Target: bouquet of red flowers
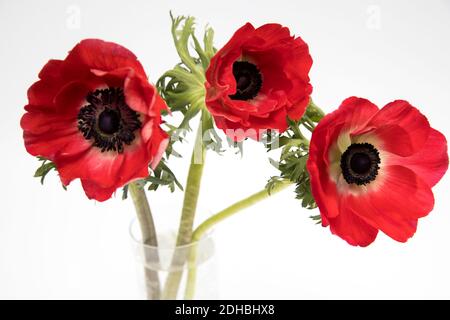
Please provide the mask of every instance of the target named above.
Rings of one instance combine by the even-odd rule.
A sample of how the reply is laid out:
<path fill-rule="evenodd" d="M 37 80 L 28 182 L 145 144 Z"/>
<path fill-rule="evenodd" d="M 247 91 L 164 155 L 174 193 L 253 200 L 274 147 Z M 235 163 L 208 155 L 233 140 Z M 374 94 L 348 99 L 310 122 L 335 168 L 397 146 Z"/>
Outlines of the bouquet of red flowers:
<path fill-rule="evenodd" d="M 380 231 L 397 241 L 404 242 L 414 235 L 419 219 L 429 214 L 434 206 L 433 189 L 448 169 L 447 140 L 441 133 L 432 127 L 425 116 L 406 100 L 396 100 L 380 108 L 365 98 L 349 97 L 333 112 L 326 114 L 313 102 L 309 74 L 313 61 L 306 43 L 302 38 L 293 36 L 288 28 L 278 24 L 266 24 L 256 28 L 250 22 L 239 28 L 224 46 L 218 50 L 213 43 L 213 29 L 207 28 L 201 42 L 196 36 L 193 17 L 172 17 L 172 36 L 180 61 L 152 84 L 137 57 L 129 50 L 117 44 L 96 39 L 86 39 L 76 45 L 64 60 L 50 60 L 39 73 L 39 80 L 28 89 L 28 101 L 21 122 L 26 150 L 42 162 L 35 175 L 43 180 L 50 171 L 56 170 L 65 189 L 75 178 L 80 180 L 87 197 L 101 202 L 109 199 L 121 187 L 124 200 L 129 194 L 134 203 L 141 236 L 138 241 L 142 244 L 148 299 L 173 299 L 180 296 L 180 283 L 186 273 L 185 298 L 195 299 L 196 267 L 201 258 L 201 241 L 211 228 L 224 219 L 290 186 L 295 185 L 295 195 L 306 209 L 319 209 L 320 215 L 311 216 L 314 220 L 353 246 L 369 246 Z M 265 188 L 215 214 L 194 229 L 194 221 L 205 159 L 208 152 L 222 153 L 226 148 L 242 149 L 245 143 L 259 143 L 280 158 L 271 162 L 279 171 L 279 176 L 269 177 Z M 164 185 L 174 191 L 177 187 L 184 192 L 184 202 L 175 247 L 181 249 L 171 257 L 171 267 L 163 284 L 157 268 L 151 267 L 159 261 L 158 234 L 146 195 L 146 190 L 155 190 Z M 177 144 L 189 138 L 193 118 L 199 118 L 187 181 L 182 186 L 170 168 L 170 156 L 180 156 L 175 150 Z M 179 123 L 173 124 L 174 114 L 182 115 Z"/>

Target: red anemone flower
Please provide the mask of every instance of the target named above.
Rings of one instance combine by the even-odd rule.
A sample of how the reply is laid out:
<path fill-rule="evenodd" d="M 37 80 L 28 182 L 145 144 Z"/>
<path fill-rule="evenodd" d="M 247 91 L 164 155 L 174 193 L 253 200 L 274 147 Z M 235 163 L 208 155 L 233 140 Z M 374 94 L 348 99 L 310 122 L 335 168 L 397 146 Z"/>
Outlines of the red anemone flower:
<path fill-rule="evenodd" d="M 103 201 L 109 199 L 117 188 L 135 179 L 148 176 L 148 166 L 156 167 L 168 143 L 168 135 L 160 128 L 161 120 L 160 112 L 167 107 L 154 87 L 148 82 L 147 77 L 140 63 L 132 52 L 117 44 L 94 39 L 88 39 L 82 41 L 72 49 L 65 60 L 50 60 L 39 73 L 39 80 L 28 89 L 28 103 L 25 107 L 26 112 L 21 119 L 26 149 L 30 154 L 46 158 L 54 162 L 63 184 L 68 185 L 72 180 L 79 178 L 88 198 Z"/>
<path fill-rule="evenodd" d="M 226 45 L 215 54 L 206 73 L 206 104 L 209 111 L 214 117 L 217 127 L 225 131 L 227 135 L 238 141 L 248 137 L 259 139 L 264 131 L 268 129 L 274 129 L 282 132 L 287 129 L 287 117 L 296 120 L 300 119 L 304 113 L 309 101 L 312 90 L 308 74 L 312 64 L 312 60 L 307 45 L 300 37 L 296 38 L 290 35 L 289 29 L 278 24 L 266 24 L 256 29 L 248 22 L 236 32 Z"/>
<path fill-rule="evenodd" d="M 366 246 L 374 241 L 379 230 L 397 241 L 405 242 L 415 233 L 418 219 L 427 215 L 434 207 L 434 198 L 431 189 L 442 177 L 448 168 L 447 142 L 444 136 L 430 126 L 425 116 L 407 102 L 400 100 L 389 103 L 380 110 L 368 100 L 352 97 L 345 100 L 339 109 L 324 117 L 313 132 L 307 166 L 311 180 L 312 192 L 320 210 L 323 226 L 329 225 L 332 233 L 338 235 L 352 245 Z"/>

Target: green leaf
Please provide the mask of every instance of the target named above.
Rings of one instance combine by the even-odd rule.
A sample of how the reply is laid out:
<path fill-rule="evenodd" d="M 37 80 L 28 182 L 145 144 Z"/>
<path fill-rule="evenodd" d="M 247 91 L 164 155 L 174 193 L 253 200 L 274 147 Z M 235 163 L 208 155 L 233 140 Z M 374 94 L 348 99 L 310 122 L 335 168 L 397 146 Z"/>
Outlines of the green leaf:
<path fill-rule="evenodd" d="M 300 127 L 301 121 L 288 120 L 289 124 L 288 130 L 279 136 L 279 147 L 281 148 L 280 159 L 279 161 L 269 158 L 269 162 L 279 170 L 281 179 L 288 179 L 296 184 L 296 190 L 295 188 L 296 197 L 304 208 L 311 209 L 316 208 L 317 205 L 312 195 L 309 176 L 306 166 L 309 154 L 309 143 L 302 133 Z M 266 147 L 270 151 L 275 148 L 271 145 Z"/>
<path fill-rule="evenodd" d="M 146 178 L 147 181 L 153 183 L 151 184 L 166 185 L 170 184 L 170 181 L 158 178 L 151 176 L 150 176 Z"/>
<path fill-rule="evenodd" d="M 181 184 L 178 180 L 175 175 L 165 162 L 165 159 L 162 159 L 158 165 L 153 171 L 152 175 L 149 176 L 143 180 L 144 185 L 149 183 L 148 190 L 153 190 L 153 191 L 157 190 L 161 186 L 167 186 L 171 192 L 175 192 L 175 187 L 177 187 L 181 190 L 184 190 Z"/>
<path fill-rule="evenodd" d="M 34 175 L 34 177 L 36 177 L 40 178 L 41 185 L 42 183 L 43 185 L 45 178 L 50 171 L 55 170 L 56 170 L 56 167 L 54 163 L 42 157 L 38 157 L 38 160 L 42 162 L 41 165 L 36 171 Z"/>
<path fill-rule="evenodd" d="M 322 222 L 321 215 L 314 215 L 309 217 L 311 218 L 311 219 L 317 223 L 315 224 L 321 224 Z"/>
<path fill-rule="evenodd" d="M 283 182 L 285 180 L 281 177 L 276 176 L 272 176 L 268 181 L 265 187 L 266 188 L 268 193 L 271 194 L 271 193 L 276 185 Z"/>
<path fill-rule="evenodd" d="M 307 209 L 312 209 L 317 208 L 317 205 L 311 191 L 309 175 L 307 171 L 305 169 L 305 171 L 301 178 L 297 183 L 295 193 L 296 191 L 296 198 L 300 200 L 301 200 L 302 206 L 303 207 Z"/>
<path fill-rule="evenodd" d="M 56 167 L 54 163 L 47 159 L 43 157 L 37 156 L 38 161 L 42 162 L 39 168 L 35 171 L 34 176 L 35 177 L 40 178 L 40 182 L 43 186 L 45 179 L 45 178 L 50 171 L 55 170 L 56 172 Z M 61 183 L 62 188 L 67 191 L 67 187 Z"/>

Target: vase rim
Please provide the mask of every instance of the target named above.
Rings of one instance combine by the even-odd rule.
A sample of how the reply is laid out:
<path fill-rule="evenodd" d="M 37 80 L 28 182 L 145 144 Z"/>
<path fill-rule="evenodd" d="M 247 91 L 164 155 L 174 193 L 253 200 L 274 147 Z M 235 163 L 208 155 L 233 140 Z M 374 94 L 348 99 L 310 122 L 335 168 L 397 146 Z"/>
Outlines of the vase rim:
<path fill-rule="evenodd" d="M 137 224 L 137 218 L 133 217 L 129 223 L 128 232 L 131 239 L 135 244 L 143 247 L 148 249 L 161 251 L 162 250 L 172 250 L 175 248 L 178 250 L 189 249 L 194 246 L 199 245 L 203 243 L 211 240 L 213 232 L 213 230 L 206 232 L 204 236 L 199 240 L 192 242 L 188 244 L 176 246 L 168 246 L 162 245 L 155 246 L 144 244 L 141 240 L 137 238 L 135 233 L 133 229 Z"/>

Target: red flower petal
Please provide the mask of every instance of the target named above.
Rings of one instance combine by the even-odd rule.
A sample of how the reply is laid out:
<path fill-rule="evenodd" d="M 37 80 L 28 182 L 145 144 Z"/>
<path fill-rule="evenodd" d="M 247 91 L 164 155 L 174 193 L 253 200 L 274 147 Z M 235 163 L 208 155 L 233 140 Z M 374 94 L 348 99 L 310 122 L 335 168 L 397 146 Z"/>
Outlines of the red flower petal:
<path fill-rule="evenodd" d="M 252 36 L 255 29 L 250 23 L 246 23 L 245 25 L 236 31 L 232 37 L 224 47 L 220 49 L 218 53 L 211 58 L 210 65 L 206 73 L 206 77 L 211 85 L 210 89 L 207 93 L 207 97 L 210 96 L 210 97 L 214 96 L 214 92 L 222 94 L 224 90 L 228 89 L 230 84 L 233 84 L 232 64 L 242 53 L 242 45 Z M 234 82 L 234 92 L 236 89 L 236 85 Z"/>
<path fill-rule="evenodd" d="M 37 156 L 42 156 L 48 159 L 52 159 L 59 153 L 64 152 L 62 153 L 68 152 L 65 150 L 72 150 L 72 152 L 77 153 L 82 150 L 89 148 L 91 144 L 86 141 L 79 133 L 77 129 L 72 126 L 67 126 L 61 123 L 61 127 L 57 130 L 54 130 L 50 133 L 36 135 L 30 132 L 25 131 L 23 136 L 24 138 L 26 150 L 32 155 Z"/>
<path fill-rule="evenodd" d="M 447 143 L 445 136 L 435 129 L 431 129 L 427 140 L 422 149 L 408 157 L 397 157 L 391 154 L 389 161 L 392 164 L 396 164 L 404 166 L 410 169 L 427 182 L 430 187 L 436 185 L 448 169 L 449 160 L 448 156 Z"/>
<path fill-rule="evenodd" d="M 279 130 L 277 131 L 281 132 L 287 129 L 287 124 L 284 120 L 285 120 L 287 116 L 284 110 L 277 110 L 279 111 L 270 114 L 270 116 L 264 117 L 249 117 L 246 122 L 253 124 L 250 126 L 242 125 L 241 123 L 237 123 L 229 120 L 229 119 L 220 117 L 216 117 L 216 126 L 224 131 L 227 136 L 234 141 L 238 142 L 242 141 L 246 138 L 250 138 L 256 140 L 261 140 L 264 134 L 270 129 Z M 276 121 L 283 124 L 272 129 L 272 121 Z"/>
<path fill-rule="evenodd" d="M 39 73 L 39 77 L 41 80 L 36 82 L 29 88 L 27 94 L 30 105 L 39 106 L 48 109 L 52 109 L 53 105 L 53 100 L 55 96 L 58 92 L 63 84 L 60 76 L 60 72 L 63 61 L 59 60 L 51 60 L 47 62 L 47 63 Z"/>
<path fill-rule="evenodd" d="M 136 76 L 131 75 L 125 80 L 124 89 L 126 101 L 129 106 L 136 111 L 150 116 L 159 116 L 161 110 L 153 110 L 152 107 L 154 104 L 157 93 L 155 88 L 149 84 L 146 80 Z"/>
<path fill-rule="evenodd" d="M 315 147 L 311 146 L 310 151 L 310 156 L 307 163 L 307 167 L 311 180 L 311 185 L 312 193 L 322 215 L 322 220 L 326 217 L 332 218 L 337 216 L 339 213 L 338 195 L 336 185 L 330 178 L 329 173 L 323 169 L 326 165 L 323 160 L 318 158 Z"/>
<path fill-rule="evenodd" d="M 37 105 L 42 106 L 42 108 L 52 109 L 53 105 L 53 100 L 55 96 L 61 88 L 61 84 L 53 81 L 41 80 L 36 82 L 29 88 L 27 93 L 28 99 L 30 105 Z"/>
<path fill-rule="evenodd" d="M 299 101 L 290 108 L 288 110 L 288 115 L 290 119 L 295 120 L 297 121 L 301 119 L 304 113 L 303 109 L 305 111 L 307 107 L 310 99 L 305 97 L 304 99 Z M 312 86 L 308 84 L 306 85 L 305 86 L 305 93 L 309 96 L 312 92 Z"/>
<path fill-rule="evenodd" d="M 146 74 L 137 58 L 132 52 L 118 44 L 97 39 L 87 39 L 82 41 L 73 48 L 65 60 L 63 71 L 65 75 L 72 78 L 83 77 L 89 77 L 90 70 L 93 69 L 105 71 L 111 71 L 117 69 L 128 67 L 134 70 L 139 75 L 145 78 L 147 78 Z"/>
<path fill-rule="evenodd" d="M 26 131 L 31 134 L 37 135 L 60 130 L 66 131 L 67 129 L 71 128 L 77 131 L 76 124 L 76 118 L 71 118 L 63 117 L 53 112 L 49 112 L 39 107 L 39 110 L 35 110 L 38 108 L 31 106 L 27 106 L 28 109 L 33 110 L 23 115 L 20 122 L 22 129 Z"/>
<path fill-rule="evenodd" d="M 88 180 L 81 180 L 82 186 L 85 192 L 88 199 L 93 199 L 98 201 L 101 202 L 105 201 L 111 198 L 112 194 L 116 191 L 116 187 L 105 188 L 101 186 L 100 186 L 93 182 Z"/>
<path fill-rule="evenodd" d="M 169 142 L 169 138 L 168 134 L 161 129 L 157 123 L 153 121 L 149 121 L 148 127 L 152 126 L 151 133 L 151 137 L 149 133 L 145 133 L 146 129 L 144 126 L 141 135 L 144 140 L 147 144 L 147 149 L 150 156 L 150 161 L 149 166 L 154 170 L 159 163 L 167 147 Z"/>
<path fill-rule="evenodd" d="M 397 213 L 392 211 L 384 213 L 372 204 L 372 203 L 364 201 L 359 201 L 355 198 L 351 198 L 348 203 L 348 207 L 361 217 L 376 228 L 380 230 L 393 239 L 400 242 L 405 242 L 415 234 L 417 226 L 417 219 L 406 219 Z"/>
<path fill-rule="evenodd" d="M 51 109 L 45 106 L 26 106 L 28 113 L 24 114 L 21 120 L 21 126 L 24 131 L 24 139 L 26 148 L 29 153 L 36 156 L 43 156 L 49 159 L 53 159 L 58 153 L 69 155 L 83 151 L 91 146 L 82 136 L 77 127 L 77 116 L 79 110 L 85 102 L 85 98 L 87 93 L 95 89 L 102 82 L 88 81 L 83 82 L 72 82 L 62 87 L 54 97 Z"/>
<path fill-rule="evenodd" d="M 369 120 L 379 111 L 378 107 L 368 100 L 363 98 L 355 97 L 351 97 L 344 100 L 338 110 L 330 114 L 335 114 L 334 117 L 329 119 L 328 122 L 333 121 L 330 125 L 336 127 L 341 124 L 345 124 L 342 128 L 343 130 L 350 129 L 352 133 L 366 126 Z M 322 126 L 328 126 L 327 123 L 323 123 Z M 324 118 L 319 124 L 319 125 L 323 122 Z"/>
<path fill-rule="evenodd" d="M 260 50 L 269 47 L 275 46 L 279 46 L 280 42 L 289 41 L 293 39 L 288 28 L 276 23 L 269 23 L 264 25 L 263 25 L 255 30 L 255 36 L 250 40 L 246 46 L 246 48 L 257 50 Z"/>
<path fill-rule="evenodd" d="M 60 76 L 61 69 L 63 65 L 63 61 L 61 60 L 55 60 L 53 59 L 48 61 L 46 65 L 43 67 L 38 76 L 40 79 L 55 80 L 59 80 Z"/>
<path fill-rule="evenodd" d="M 370 121 L 367 125 L 367 128 L 374 128 L 370 132 L 380 138 L 383 142 L 383 149 L 401 156 L 409 156 L 420 150 L 424 145 L 428 137 L 430 130 L 430 126 L 425 116 L 407 102 L 402 100 L 397 100 L 388 104 L 379 111 Z M 398 143 L 399 140 L 403 143 Z"/>
<path fill-rule="evenodd" d="M 61 87 L 60 91 L 58 93 L 54 98 L 55 112 L 61 117 L 70 117 L 75 120 L 81 107 L 86 105 L 86 97 L 88 93 L 94 91 L 99 88 L 106 87 L 105 83 L 100 79 L 91 79 L 93 80 L 77 81 L 70 82 Z"/>
<path fill-rule="evenodd" d="M 379 111 L 378 107 L 366 99 L 355 97 L 350 97 L 343 101 L 339 108 L 333 112 L 327 115 L 321 120 L 312 134 L 311 145 L 315 144 L 315 140 L 314 136 L 330 135 L 329 144 L 323 146 L 325 148 L 318 148 L 325 157 L 328 164 L 328 152 L 332 143 L 336 141 L 339 135 L 343 132 L 348 131 L 349 134 L 364 128 L 369 120 Z"/>
<path fill-rule="evenodd" d="M 351 245 L 364 247 L 369 245 L 375 240 L 378 233 L 378 230 L 367 223 L 357 215 L 349 208 L 344 207 L 340 211 L 339 215 L 335 218 L 329 219 L 330 229 L 332 233 L 337 235 L 348 242 Z"/>
<path fill-rule="evenodd" d="M 64 185 L 68 185 L 73 179 L 79 178 L 83 181 L 89 181 L 90 185 L 95 185 L 101 188 L 107 189 L 120 187 L 132 179 L 142 178 L 148 176 L 148 164 L 145 160 L 149 158 L 147 150 L 139 142 L 135 146 L 131 146 L 121 154 L 110 153 L 106 152 L 102 153 L 99 149 L 93 147 L 83 154 L 70 157 L 60 156 L 55 159 L 55 163 L 59 172 L 61 180 Z"/>
<path fill-rule="evenodd" d="M 392 238 L 398 241 L 404 242 L 412 236 L 415 232 L 417 219 L 426 216 L 432 209 L 434 205 L 434 197 L 429 186 L 417 176 L 414 172 L 407 168 L 400 166 L 390 166 L 382 169 L 385 172 L 379 173 L 386 176 L 380 187 L 380 191 L 369 192 L 363 195 L 356 196 L 350 195 L 343 200 L 350 208 L 369 223 L 381 230 Z"/>

